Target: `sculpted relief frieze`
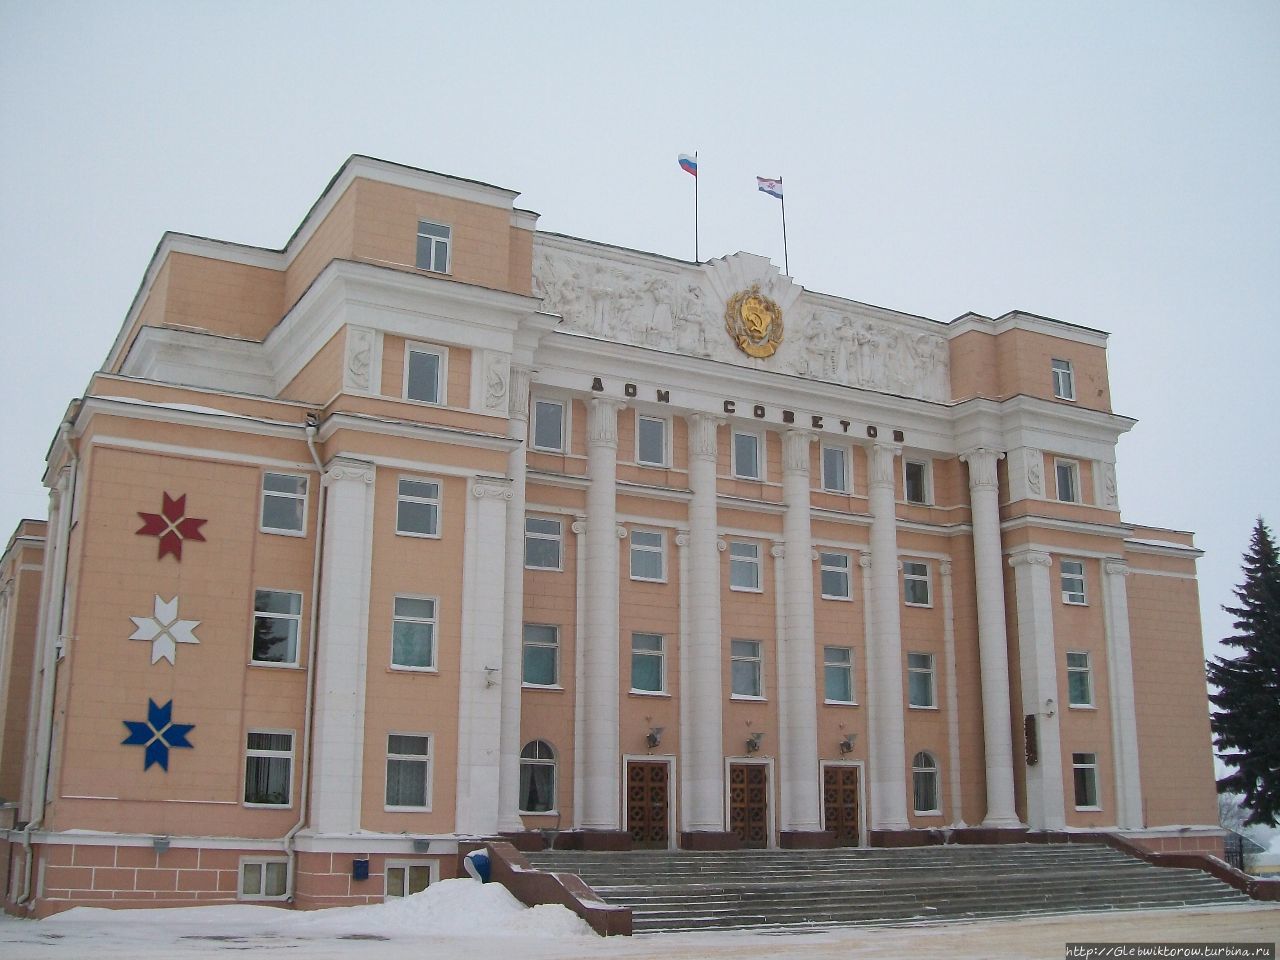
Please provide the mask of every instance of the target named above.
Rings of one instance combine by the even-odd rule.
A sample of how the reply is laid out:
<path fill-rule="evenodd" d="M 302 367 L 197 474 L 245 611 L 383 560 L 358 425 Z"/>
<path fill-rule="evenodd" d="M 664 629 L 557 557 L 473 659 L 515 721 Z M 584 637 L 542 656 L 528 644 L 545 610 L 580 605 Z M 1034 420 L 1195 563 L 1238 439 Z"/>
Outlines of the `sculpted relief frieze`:
<path fill-rule="evenodd" d="M 589 335 L 682 354 L 751 366 L 828 382 L 938 401 L 949 400 L 949 350 L 947 340 L 910 321 L 868 316 L 868 309 L 852 303 L 846 311 L 808 303 L 802 289 L 777 271 L 766 259 L 743 253 L 695 266 L 674 265 L 665 269 L 543 246 L 536 248 L 534 264 L 535 293 L 544 299 L 544 308 L 563 317 L 562 327 Z M 731 329 L 726 329 L 726 307 L 752 288 L 781 311 L 779 327 L 786 333 L 769 356 L 753 356 L 739 349 Z"/>

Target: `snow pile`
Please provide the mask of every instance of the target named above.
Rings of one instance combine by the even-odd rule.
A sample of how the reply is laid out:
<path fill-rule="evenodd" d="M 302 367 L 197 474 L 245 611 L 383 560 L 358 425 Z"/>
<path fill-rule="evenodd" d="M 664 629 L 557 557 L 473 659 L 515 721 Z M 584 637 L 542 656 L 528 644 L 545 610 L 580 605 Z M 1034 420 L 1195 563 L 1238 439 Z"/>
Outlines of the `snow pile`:
<path fill-rule="evenodd" d="M 387 937 L 423 935 L 459 937 L 479 936 L 490 937 L 515 936 L 527 938 L 595 937 L 590 925 L 561 905 L 524 906 L 501 883 L 482 884 L 468 878 L 438 881 L 419 894 L 378 904 L 307 911 L 252 905 L 227 905 L 149 910 L 114 910 L 105 908 L 77 907 L 43 920 L 45 924 L 86 922 L 171 924 L 176 922 L 250 936 L 267 933 L 303 938 L 372 935 Z"/>

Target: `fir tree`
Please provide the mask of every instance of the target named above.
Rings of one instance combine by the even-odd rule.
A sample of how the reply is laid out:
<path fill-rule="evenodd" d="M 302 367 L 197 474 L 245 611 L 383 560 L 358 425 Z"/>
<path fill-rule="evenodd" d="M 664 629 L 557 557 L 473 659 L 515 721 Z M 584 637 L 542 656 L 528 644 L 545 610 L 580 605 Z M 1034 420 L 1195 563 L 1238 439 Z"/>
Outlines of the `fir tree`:
<path fill-rule="evenodd" d="M 1241 605 L 1223 608 L 1235 617 L 1234 626 L 1237 633 L 1221 642 L 1240 651 L 1235 658 L 1214 657 L 1207 665 L 1208 681 L 1218 689 L 1209 699 L 1217 709 L 1210 714 L 1214 742 L 1223 761 L 1235 769 L 1217 782 L 1218 791 L 1242 794 L 1244 805 L 1252 811 L 1245 823 L 1275 826 L 1280 819 L 1280 561 L 1269 530 L 1259 517 L 1244 562 L 1244 583 L 1234 591 Z"/>

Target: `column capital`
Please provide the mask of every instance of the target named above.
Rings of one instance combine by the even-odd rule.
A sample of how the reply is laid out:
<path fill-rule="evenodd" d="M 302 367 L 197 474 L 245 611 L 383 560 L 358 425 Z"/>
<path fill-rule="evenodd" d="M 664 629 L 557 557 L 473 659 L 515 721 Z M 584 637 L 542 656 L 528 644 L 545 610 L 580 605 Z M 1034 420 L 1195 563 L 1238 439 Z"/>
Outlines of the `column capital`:
<path fill-rule="evenodd" d="M 589 399 L 588 408 L 587 439 L 589 445 L 616 449 L 618 444 L 617 421 L 617 412 L 625 407 L 625 402 L 613 398 L 593 397 Z"/>
<path fill-rule="evenodd" d="M 529 418 L 529 399 L 531 380 L 536 371 L 522 365 L 512 364 L 510 368 L 508 403 L 508 416 L 512 419 L 527 422 Z"/>
<path fill-rule="evenodd" d="M 689 447 L 691 457 L 715 462 L 717 458 L 717 429 L 727 421 L 719 417 L 704 413 L 695 413 L 687 417 L 689 429 Z"/>
<path fill-rule="evenodd" d="M 939 571 L 941 576 L 946 577 L 950 577 L 952 574 L 952 564 L 950 560 L 944 560 L 939 562 Z"/>
<path fill-rule="evenodd" d="M 810 467 L 810 459 L 809 452 L 810 446 L 816 438 L 816 434 L 812 430 L 798 429 L 790 429 L 783 432 L 783 465 L 785 471 L 790 472 L 801 473 L 808 477 Z"/>
<path fill-rule="evenodd" d="M 676 545 L 682 548 L 687 547 L 690 543 L 690 531 L 685 529 L 680 529 L 676 531 L 674 540 Z"/>
<path fill-rule="evenodd" d="M 770 547 L 770 556 L 776 559 L 781 559 L 785 557 L 786 553 L 786 548 L 785 543 L 779 542 Z"/>
<path fill-rule="evenodd" d="M 967 464 L 969 468 L 969 484 L 971 489 L 986 487 L 993 488 L 997 487 L 997 476 L 996 465 L 999 460 L 1005 457 L 1005 452 L 983 447 L 977 447 L 960 454 L 959 459 Z"/>
<path fill-rule="evenodd" d="M 1102 565 L 1104 573 L 1111 576 L 1127 577 L 1131 572 L 1130 568 L 1126 560 L 1118 558 L 1105 558 Z"/>
<path fill-rule="evenodd" d="M 322 486 L 329 486 L 339 482 L 346 481 L 360 482 L 370 484 L 374 481 L 376 468 L 373 463 L 345 458 L 335 458 L 329 462 L 322 476 Z"/>
<path fill-rule="evenodd" d="M 870 553 L 863 552 L 859 555 L 858 562 L 859 566 L 865 570 L 869 570 L 872 564 L 872 559 Z"/>
<path fill-rule="evenodd" d="M 579 535 L 584 534 L 587 528 L 586 520 L 582 519 L 575 519 L 570 525 L 570 529 L 574 534 Z"/>
<path fill-rule="evenodd" d="M 513 499 L 513 493 L 511 481 L 504 478 L 488 477 L 475 477 L 472 482 L 470 488 L 471 495 L 478 499 L 494 498 L 509 501 Z"/>
<path fill-rule="evenodd" d="M 1008 559 L 1009 567 L 1016 567 L 1023 565 L 1038 565 L 1046 567 L 1052 567 L 1052 558 L 1047 552 L 1029 549 L 1022 549 L 1013 553 Z"/>
<path fill-rule="evenodd" d="M 869 474 L 868 483 L 870 487 L 888 487 L 892 489 L 895 485 L 894 459 L 902 452 L 902 447 L 898 445 L 880 442 L 876 442 L 870 447 L 869 456 Z"/>

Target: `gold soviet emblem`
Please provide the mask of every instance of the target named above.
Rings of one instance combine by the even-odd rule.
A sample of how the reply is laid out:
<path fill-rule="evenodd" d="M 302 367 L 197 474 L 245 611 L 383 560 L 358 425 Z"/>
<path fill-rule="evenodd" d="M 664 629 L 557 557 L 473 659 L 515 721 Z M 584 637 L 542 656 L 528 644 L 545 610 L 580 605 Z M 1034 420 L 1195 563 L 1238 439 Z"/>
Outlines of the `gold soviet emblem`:
<path fill-rule="evenodd" d="M 764 358 L 773 355 L 783 339 L 782 311 L 773 300 L 761 293 L 758 284 L 734 295 L 728 302 L 725 313 L 726 330 L 741 350 L 751 357 Z"/>

